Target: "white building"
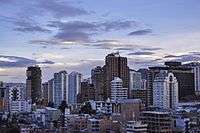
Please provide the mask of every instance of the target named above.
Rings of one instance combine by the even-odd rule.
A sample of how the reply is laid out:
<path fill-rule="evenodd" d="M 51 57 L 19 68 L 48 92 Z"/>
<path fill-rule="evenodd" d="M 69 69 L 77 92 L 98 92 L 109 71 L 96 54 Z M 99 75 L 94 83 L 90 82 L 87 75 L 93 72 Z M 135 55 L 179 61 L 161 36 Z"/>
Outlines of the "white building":
<path fill-rule="evenodd" d="M 10 88 L 9 89 L 9 100 L 16 101 L 17 100 L 21 100 L 22 96 L 21 97 L 21 93 L 22 95 L 21 90 L 22 92 L 21 88 L 15 86 Z"/>
<path fill-rule="evenodd" d="M 88 124 L 87 122 L 88 126 L 88 132 L 91 133 L 100 133 L 100 120 L 99 119 L 91 118 L 92 119 L 88 119 Z"/>
<path fill-rule="evenodd" d="M 66 101 L 68 104 L 68 75 L 66 71 L 60 71 L 59 73 L 55 73 L 54 75 L 53 86 L 53 102 L 55 107 L 58 107 L 61 103 L 62 101 Z"/>
<path fill-rule="evenodd" d="M 130 90 L 137 90 L 143 88 L 141 87 L 142 83 L 142 78 L 141 73 L 134 70 L 130 70 L 130 82 L 129 86 Z"/>
<path fill-rule="evenodd" d="M 24 112 L 31 112 L 31 101 L 25 100 L 24 97 L 24 87 L 20 85 L 10 85 L 9 88 L 9 108 L 11 112 L 11 113 Z"/>
<path fill-rule="evenodd" d="M 76 72 L 73 72 L 69 74 L 69 87 L 68 100 L 69 104 L 76 104 L 77 102 L 77 96 L 80 92 L 81 88 L 82 75 L 80 73 Z"/>
<path fill-rule="evenodd" d="M 91 101 L 93 100 L 89 101 L 93 110 L 96 110 L 97 113 L 111 114 L 112 112 L 112 104 L 110 100 L 110 99 L 105 100 L 107 101 Z"/>
<path fill-rule="evenodd" d="M 128 121 L 126 125 L 127 125 L 126 128 L 126 133 L 147 133 L 148 127 L 148 125 L 146 124 L 144 124 L 140 121 Z"/>
<path fill-rule="evenodd" d="M 11 113 L 28 112 L 31 112 L 31 102 L 30 101 L 22 100 L 18 100 L 16 101 L 10 101 L 10 109 Z"/>
<path fill-rule="evenodd" d="M 114 80 L 111 81 L 111 101 L 116 101 L 124 99 L 127 99 L 128 97 L 128 88 L 123 88 L 122 84 L 123 84 L 122 78 L 121 80 L 119 77 L 114 77 Z"/>
<path fill-rule="evenodd" d="M 157 74 L 155 79 L 153 83 L 153 105 L 157 107 L 164 108 L 176 108 L 176 107 L 178 104 L 178 83 L 176 77 L 172 74 L 174 73 L 169 73 L 166 71 L 162 71 L 158 74 Z"/>

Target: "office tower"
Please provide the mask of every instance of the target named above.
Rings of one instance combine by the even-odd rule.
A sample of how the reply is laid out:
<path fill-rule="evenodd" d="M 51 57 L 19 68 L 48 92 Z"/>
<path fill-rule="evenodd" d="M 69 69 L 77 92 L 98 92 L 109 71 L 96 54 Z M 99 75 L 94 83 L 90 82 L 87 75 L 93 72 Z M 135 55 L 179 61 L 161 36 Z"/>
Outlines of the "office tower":
<path fill-rule="evenodd" d="M 68 79 L 69 77 L 69 87 L 68 100 L 69 104 L 76 104 L 77 102 L 77 96 L 79 93 L 81 89 L 81 87 L 82 75 L 80 73 L 76 72 L 72 72 L 71 74 L 70 72 Z"/>
<path fill-rule="evenodd" d="M 92 69 L 91 74 L 92 84 L 94 85 L 95 91 L 95 100 L 98 101 L 102 101 L 103 99 L 103 94 L 104 88 L 103 90 L 104 86 L 104 76 L 103 78 L 104 74 L 103 76 L 104 73 L 103 68 L 99 66 L 95 67 L 97 68 Z"/>
<path fill-rule="evenodd" d="M 177 107 L 178 101 L 178 83 L 176 77 L 172 74 L 174 73 L 169 73 L 166 71 L 162 71 L 158 74 L 157 74 L 155 79 L 153 83 L 153 105 L 156 107 L 158 107 L 167 109 L 172 108 L 170 109 L 175 109 Z"/>
<path fill-rule="evenodd" d="M 143 80 L 147 80 L 148 78 L 148 71 L 150 70 L 146 69 L 139 69 L 137 72 L 141 73 L 141 77 Z"/>
<path fill-rule="evenodd" d="M 86 102 L 90 100 L 95 100 L 95 92 L 94 85 L 87 82 L 81 82 L 81 90 L 79 94 L 78 95 L 78 103 L 82 103 Z"/>
<path fill-rule="evenodd" d="M 111 81 L 111 101 L 115 102 L 119 100 L 127 99 L 128 97 L 128 88 L 123 88 L 123 81 L 118 77 L 114 77 L 114 80 Z"/>
<path fill-rule="evenodd" d="M 121 57 L 118 52 L 116 53 L 112 53 L 107 55 L 105 59 L 105 64 L 103 68 L 104 70 L 104 78 L 105 82 L 104 93 L 104 100 L 111 97 L 111 86 L 110 84 L 114 77 L 119 77 L 123 82 L 123 87 L 125 88 L 129 88 L 129 68 L 127 65 L 127 58 L 125 57 Z M 128 90 L 128 95 L 129 93 L 129 89 Z"/>
<path fill-rule="evenodd" d="M 134 70 L 130 70 L 130 76 L 129 87 L 130 91 L 134 90 L 138 90 L 141 89 L 142 81 L 141 73 Z"/>
<path fill-rule="evenodd" d="M 0 111 L 6 111 L 8 108 L 9 101 L 8 96 L 9 95 L 8 88 L 5 87 L 3 83 L 4 82 L 0 82 Z"/>
<path fill-rule="evenodd" d="M 198 95 L 200 95 L 200 63 L 198 62 L 192 62 L 190 63 L 184 64 L 184 66 L 188 68 L 192 68 L 192 70 L 194 73 L 195 88 L 195 93 Z"/>
<path fill-rule="evenodd" d="M 53 103 L 53 91 L 54 83 L 54 79 L 52 79 L 48 81 L 48 103 Z"/>
<path fill-rule="evenodd" d="M 38 103 L 41 97 L 42 92 L 41 87 L 41 80 L 42 82 L 41 75 L 41 70 L 39 66 L 32 66 L 28 67 L 28 68 L 26 72 L 27 79 L 26 80 L 26 98 L 30 100 L 31 98 L 32 102 L 33 103 Z"/>
<path fill-rule="evenodd" d="M 48 104 L 48 82 L 46 82 L 42 84 L 42 93 L 43 105 L 47 106 Z"/>
<path fill-rule="evenodd" d="M 129 86 L 130 92 L 132 90 L 136 90 L 141 89 L 142 78 L 141 73 L 134 70 L 130 70 L 130 77 Z"/>
<path fill-rule="evenodd" d="M 160 73 L 161 70 L 167 70 L 169 74 L 170 73 L 173 73 L 176 78 L 178 82 L 178 91 L 179 101 L 189 101 L 193 99 L 189 98 L 191 99 L 186 98 L 192 96 L 195 94 L 194 77 L 194 73 L 193 73 L 191 68 L 187 68 L 183 66 L 180 62 L 165 62 L 165 66 L 157 67 L 149 67 L 148 79 L 147 96 L 148 106 L 151 105 L 153 105 L 153 82 L 155 78 L 156 74 Z"/>
<path fill-rule="evenodd" d="M 156 110 L 150 110 L 142 111 L 140 116 L 140 120 L 141 120 L 143 124 L 147 124 L 148 126 L 147 132 L 150 133 L 172 133 L 173 125 L 173 118 L 170 112 L 163 110 L 160 109 Z"/>
<path fill-rule="evenodd" d="M 68 75 L 66 71 L 61 71 L 58 73 L 54 73 L 54 80 L 53 95 L 53 102 L 55 107 L 59 107 L 59 105 L 60 105 L 62 101 L 66 101 L 68 104 Z"/>
<path fill-rule="evenodd" d="M 145 106 L 147 106 L 147 90 L 145 89 L 142 89 L 138 90 L 133 90 L 132 93 L 132 98 L 135 99 L 140 99 Z"/>

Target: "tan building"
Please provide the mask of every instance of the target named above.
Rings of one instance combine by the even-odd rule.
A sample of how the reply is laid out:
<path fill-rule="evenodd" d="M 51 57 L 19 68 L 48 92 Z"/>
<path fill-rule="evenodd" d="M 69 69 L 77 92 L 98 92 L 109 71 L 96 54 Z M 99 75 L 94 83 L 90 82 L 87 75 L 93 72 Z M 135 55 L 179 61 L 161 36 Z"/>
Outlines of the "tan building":
<path fill-rule="evenodd" d="M 106 116 L 101 119 L 97 119 L 93 118 L 92 119 L 88 119 L 88 127 L 87 129 L 88 133 L 119 133 L 121 132 L 120 129 L 121 131 L 120 127 L 120 123 L 117 121 L 112 120 L 110 117 L 106 117 Z"/>
<path fill-rule="evenodd" d="M 78 103 L 82 103 L 86 102 L 90 100 L 95 100 L 95 92 L 94 85 L 92 84 L 87 83 L 89 82 L 81 82 L 81 90 L 79 94 L 78 95 Z"/>
<path fill-rule="evenodd" d="M 146 106 L 147 102 L 147 90 L 143 89 L 139 89 L 141 90 L 132 90 L 132 95 L 134 99 L 141 99 L 143 104 L 145 104 Z"/>
<path fill-rule="evenodd" d="M 148 125 L 148 133 L 172 133 L 173 125 L 173 120 L 171 115 L 170 112 L 155 110 L 157 111 L 143 111 L 141 114 L 140 118 L 142 122 L 143 123 Z"/>
<path fill-rule="evenodd" d="M 69 133 L 74 132 L 84 132 L 86 133 L 87 131 L 88 116 L 84 115 L 74 115 L 68 114 L 70 115 L 66 115 L 65 118 L 65 125 L 67 128 L 67 130 Z"/>
<path fill-rule="evenodd" d="M 125 122 L 133 120 L 137 120 L 141 111 L 144 107 L 144 105 L 140 99 L 126 99 L 128 100 L 123 100 L 116 102 L 118 103 L 113 103 L 113 114 L 115 118 L 115 115 L 118 116 L 120 121 Z"/>

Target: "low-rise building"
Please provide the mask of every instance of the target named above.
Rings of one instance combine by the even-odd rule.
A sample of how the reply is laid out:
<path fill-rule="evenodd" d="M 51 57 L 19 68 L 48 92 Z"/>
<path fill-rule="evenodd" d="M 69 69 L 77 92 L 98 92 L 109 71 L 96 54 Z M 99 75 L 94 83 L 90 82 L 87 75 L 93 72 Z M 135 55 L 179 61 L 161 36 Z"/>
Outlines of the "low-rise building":
<path fill-rule="evenodd" d="M 144 124 L 140 121 L 128 121 L 126 125 L 127 125 L 126 128 L 126 133 L 147 133 L 147 129 L 148 125 L 146 124 Z"/>

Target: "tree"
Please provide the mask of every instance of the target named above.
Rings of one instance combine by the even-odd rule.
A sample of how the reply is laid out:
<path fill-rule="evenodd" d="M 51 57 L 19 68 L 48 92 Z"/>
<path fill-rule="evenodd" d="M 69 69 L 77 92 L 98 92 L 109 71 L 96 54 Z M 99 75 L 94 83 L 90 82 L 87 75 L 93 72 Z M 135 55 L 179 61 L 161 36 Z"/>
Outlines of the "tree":
<path fill-rule="evenodd" d="M 60 106 L 59 107 L 59 111 L 60 109 L 61 113 L 65 113 L 65 108 L 69 107 L 68 106 L 66 102 L 67 101 L 62 101 Z"/>
<path fill-rule="evenodd" d="M 90 114 L 95 114 L 96 113 L 95 110 L 92 110 L 92 107 L 90 103 L 88 102 L 86 102 L 85 105 L 82 106 L 80 112 L 81 113 L 88 114 L 92 115 Z"/>

